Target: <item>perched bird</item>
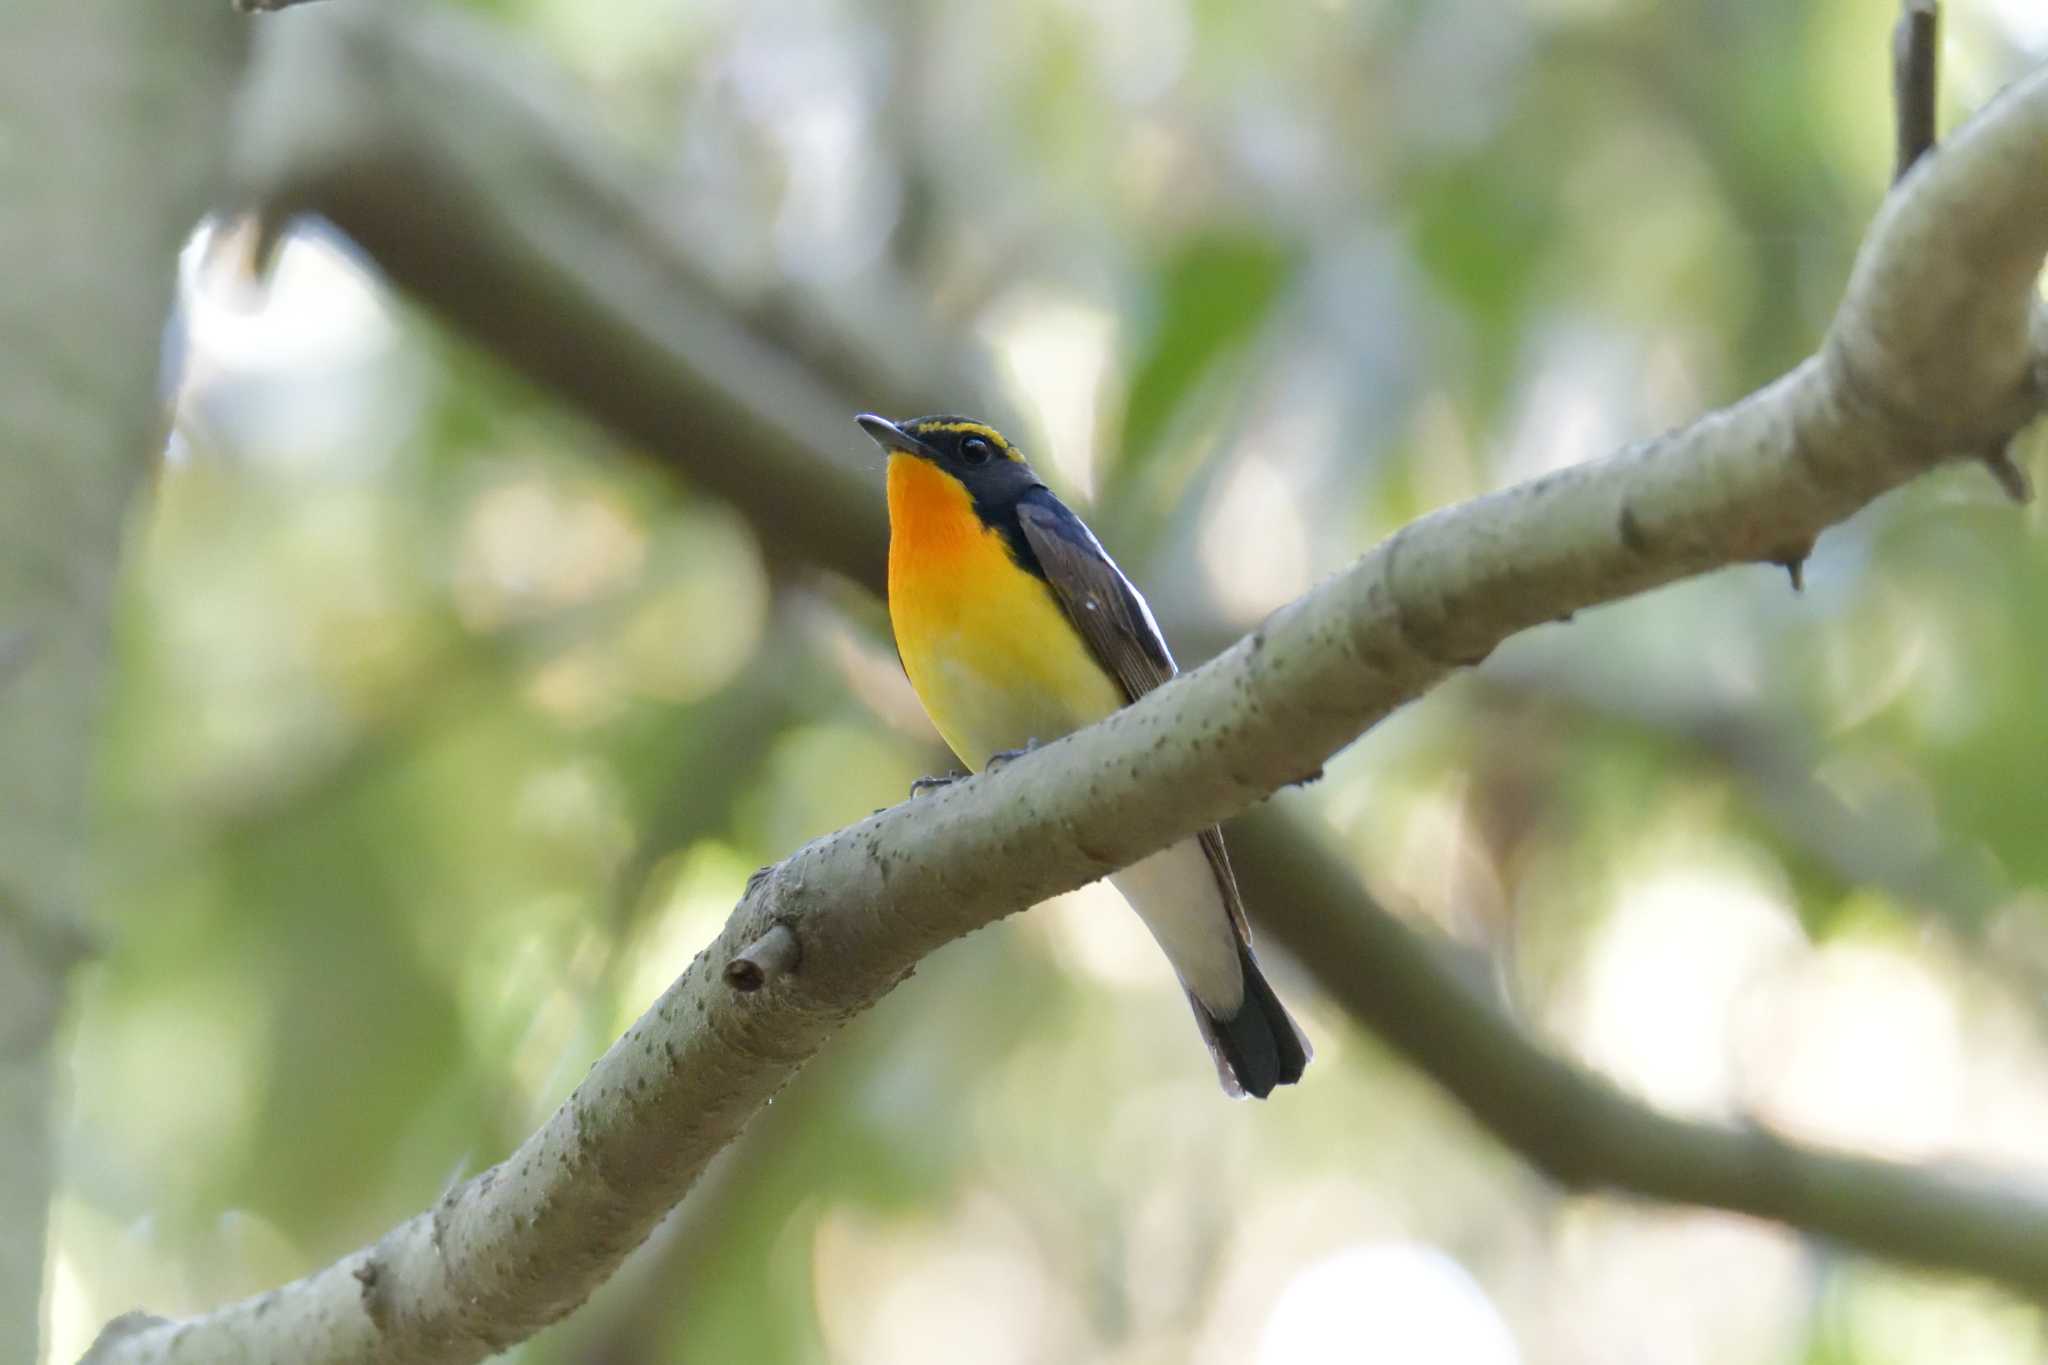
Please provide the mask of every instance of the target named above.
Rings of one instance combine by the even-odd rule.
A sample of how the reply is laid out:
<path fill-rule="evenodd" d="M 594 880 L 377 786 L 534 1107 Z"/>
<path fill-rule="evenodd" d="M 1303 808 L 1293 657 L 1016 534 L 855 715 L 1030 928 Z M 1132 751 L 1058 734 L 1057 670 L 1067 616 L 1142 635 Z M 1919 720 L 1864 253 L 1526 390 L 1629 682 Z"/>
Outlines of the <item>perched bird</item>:
<path fill-rule="evenodd" d="M 1170 679 L 1178 670 L 1148 606 L 1082 521 L 1043 484 L 1014 446 L 987 424 L 953 416 L 932 416 L 899 423 L 866 413 L 857 422 L 888 453 L 887 494 L 890 519 L 888 606 L 902 665 L 931 719 L 960 760 L 973 770 L 1096 721 Z M 1301 1076 L 1311 1050 L 1257 967 L 1238 890 L 1218 827 L 1212 827 L 1111 877 L 1146 924 L 1180 977 L 1227 1092 L 1260 1097 Z"/>

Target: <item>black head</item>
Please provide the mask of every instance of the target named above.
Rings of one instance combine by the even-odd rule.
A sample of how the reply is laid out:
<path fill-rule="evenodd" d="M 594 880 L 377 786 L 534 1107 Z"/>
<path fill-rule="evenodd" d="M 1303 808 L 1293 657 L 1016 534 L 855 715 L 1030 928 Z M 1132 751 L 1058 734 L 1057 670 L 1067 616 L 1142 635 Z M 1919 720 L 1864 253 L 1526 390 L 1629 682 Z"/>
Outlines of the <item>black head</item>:
<path fill-rule="evenodd" d="M 1022 455 L 1000 432 L 985 423 L 955 415 L 933 415 L 896 423 L 872 414 L 862 414 L 855 420 L 883 449 L 928 461 L 960 481 L 980 504 L 997 504 L 1014 500 L 1019 494 L 1041 483 Z"/>

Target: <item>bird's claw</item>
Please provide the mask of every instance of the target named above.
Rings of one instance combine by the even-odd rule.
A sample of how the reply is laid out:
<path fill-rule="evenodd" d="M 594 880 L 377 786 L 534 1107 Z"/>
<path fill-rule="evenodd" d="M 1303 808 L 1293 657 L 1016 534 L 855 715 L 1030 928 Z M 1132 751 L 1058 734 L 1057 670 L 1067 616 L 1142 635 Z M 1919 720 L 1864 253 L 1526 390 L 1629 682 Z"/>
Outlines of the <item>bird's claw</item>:
<path fill-rule="evenodd" d="M 1041 742 L 1036 738 L 1029 738 L 1021 748 L 1006 750 L 992 754 L 985 763 L 983 771 L 992 773 L 1011 762 L 1031 752 L 1039 747 Z"/>
<path fill-rule="evenodd" d="M 909 795 L 912 800 L 934 791 L 950 785 L 966 776 L 964 772 L 957 770 L 941 776 L 925 776 L 912 781 Z"/>
<path fill-rule="evenodd" d="M 950 785 L 970 775 L 965 771 L 955 770 L 943 776 L 929 776 L 916 779 L 911 785 L 910 796 L 914 799 L 927 793 Z M 982 772 L 993 772 L 1011 761 L 1040 747 L 1040 741 L 1032 737 L 1020 748 L 1002 751 L 991 755 L 984 765 Z"/>

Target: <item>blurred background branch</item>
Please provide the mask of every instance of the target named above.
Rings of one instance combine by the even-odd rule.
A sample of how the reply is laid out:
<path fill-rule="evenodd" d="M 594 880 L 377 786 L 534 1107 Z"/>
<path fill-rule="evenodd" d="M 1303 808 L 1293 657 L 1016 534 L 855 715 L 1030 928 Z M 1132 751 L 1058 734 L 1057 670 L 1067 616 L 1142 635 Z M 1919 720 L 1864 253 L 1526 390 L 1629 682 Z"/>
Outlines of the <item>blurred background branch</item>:
<path fill-rule="evenodd" d="M 1901 14 L 1895 26 L 1893 38 L 1893 94 L 1895 114 L 1896 147 L 1894 179 L 1901 179 L 1918 159 L 1935 145 L 1937 133 L 1940 39 L 1940 13 L 1937 0 L 1902 0 Z"/>
<path fill-rule="evenodd" d="M 1733 1128 L 1683 1121 L 1658 1113 L 1531 1040 L 1514 1021 L 1472 989 L 1471 981 L 1385 912 L 1357 894 L 1335 893 L 1342 864 L 1309 847 L 1277 820 L 1241 821 L 1243 847 L 1259 854 L 1245 880 L 1279 937 L 1327 991 L 1392 1047 L 1446 1088 L 1494 1136 L 1567 1188 L 1619 1190 L 1650 1198 L 1696 1203 L 1772 1219 L 1870 1253 L 1996 1279 L 2038 1299 L 2048 1299 L 2048 1188 L 2028 1189 L 2003 1173 L 1943 1171 L 1819 1150 L 1755 1126 Z"/>
<path fill-rule="evenodd" d="M 542 64 L 506 50 L 486 28 L 445 9 L 422 14 L 363 5 L 265 29 L 241 110 L 237 173 L 242 192 L 270 218 L 308 211 L 332 218 L 392 281 L 519 372 L 590 412 L 627 442 L 743 510 L 773 548 L 880 590 L 886 541 L 864 455 L 845 431 L 857 392 L 873 407 L 907 412 L 922 395 L 967 387 L 958 351 L 919 345 L 915 304 L 884 296 L 871 305 L 891 344 L 858 348 L 782 317 L 777 327 L 722 295 L 670 223 L 646 170 L 619 156 Z"/>
<path fill-rule="evenodd" d="M 0 1359 L 37 1359 L 61 1068 L 53 1052 L 70 972 L 86 951 L 85 904 L 96 883 L 87 787 L 94 768 L 116 558 L 132 494 L 143 485 L 162 424 L 155 355 L 172 288 L 165 267 L 216 182 L 239 44 L 229 13 L 107 0 L 39 0 L 14 9 L 0 54 L 0 112 L 7 190 L 0 198 L 0 252 L 10 280 L 0 299 L 0 531 L 0 1049 Z M 49 78 L 77 51 L 94 54 L 90 82 Z"/>

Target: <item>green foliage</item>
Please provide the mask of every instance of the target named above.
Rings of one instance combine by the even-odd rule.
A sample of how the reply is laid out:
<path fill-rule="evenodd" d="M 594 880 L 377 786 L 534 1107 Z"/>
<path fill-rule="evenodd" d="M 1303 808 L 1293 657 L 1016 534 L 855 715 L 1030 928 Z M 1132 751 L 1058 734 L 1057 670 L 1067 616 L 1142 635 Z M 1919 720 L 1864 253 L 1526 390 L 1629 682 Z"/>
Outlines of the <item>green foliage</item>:
<path fill-rule="evenodd" d="M 1176 244 L 1154 272 L 1152 317 L 1131 349 L 1135 358 L 1125 395 L 1120 436 L 1119 482 L 1135 480 L 1164 447 L 1176 417 L 1200 383 L 1213 379 L 1222 365 L 1242 352 L 1266 322 L 1297 265 L 1292 253 L 1266 236 L 1247 232 L 1211 231 Z"/>

